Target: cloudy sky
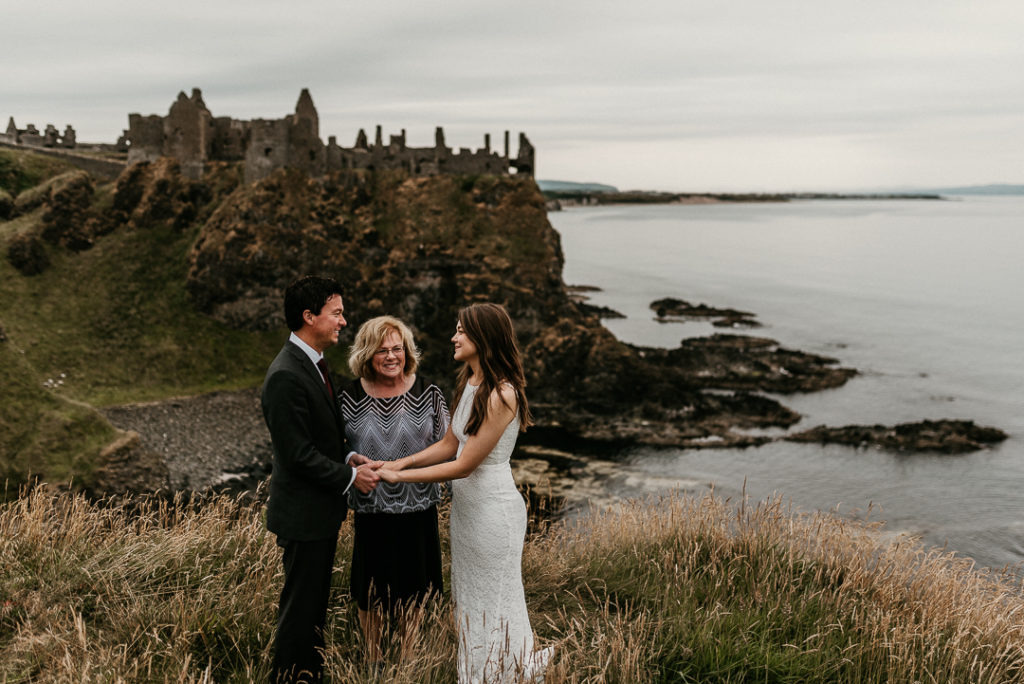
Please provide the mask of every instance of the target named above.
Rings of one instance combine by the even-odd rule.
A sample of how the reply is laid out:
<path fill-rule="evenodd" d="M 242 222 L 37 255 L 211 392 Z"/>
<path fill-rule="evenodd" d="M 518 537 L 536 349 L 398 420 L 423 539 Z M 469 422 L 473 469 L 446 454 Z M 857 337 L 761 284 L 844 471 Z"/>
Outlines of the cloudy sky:
<path fill-rule="evenodd" d="M 340 145 L 351 145 L 358 129 L 382 124 L 386 135 L 406 128 L 410 145 L 432 146 L 434 126 L 443 125 L 451 147 L 479 147 L 487 131 L 499 146 L 503 130 L 525 131 L 537 149 L 538 178 L 611 183 L 617 187 L 689 191 L 851 190 L 897 186 L 929 186 L 1024 181 L 1024 1 L 889 0 L 854 3 L 825 0 L 658 0 L 649 2 L 457 0 L 439 2 L 262 0 L 32 2 L 3 1 L 0 17 L 0 117 L 14 115 L 17 125 L 74 124 L 80 140 L 112 142 L 126 125 L 128 112 L 165 114 L 178 91 L 200 87 L 212 113 L 240 118 L 279 117 L 293 110 L 300 88 L 309 86 L 319 111 L 322 137 L 337 135 Z"/>

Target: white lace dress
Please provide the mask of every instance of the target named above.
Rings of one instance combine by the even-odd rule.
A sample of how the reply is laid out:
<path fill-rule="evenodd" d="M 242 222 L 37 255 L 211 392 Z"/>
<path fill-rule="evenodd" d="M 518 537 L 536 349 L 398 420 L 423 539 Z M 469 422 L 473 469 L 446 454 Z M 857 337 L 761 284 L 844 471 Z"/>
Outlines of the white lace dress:
<path fill-rule="evenodd" d="M 452 482 L 451 533 L 451 585 L 459 627 L 458 680 L 460 684 L 540 680 L 552 649 L 534 652 L 532 631 L 525 601 L 521 571 L 522 552 L 526 528 L 526 507 L 513 479 L 509 462 L 520 428 L 517 417 L 504 431 L 496 446 L 469 476 Z M 476 387 L 467 384 L 452 420 L 452 429 L 459 442 L 457 458 L 461 456 L 467 437 L 465 430 Z"/>

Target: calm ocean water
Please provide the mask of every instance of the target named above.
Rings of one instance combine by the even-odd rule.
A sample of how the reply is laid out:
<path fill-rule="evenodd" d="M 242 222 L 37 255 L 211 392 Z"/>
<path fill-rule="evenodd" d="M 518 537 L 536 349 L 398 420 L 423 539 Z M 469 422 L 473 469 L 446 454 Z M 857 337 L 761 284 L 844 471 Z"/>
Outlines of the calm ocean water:
<path fill-rule="evenodd" d="M 563 239 L 566 283 L 599 286 L 591 302 L 618 310 L 628 318 L 604 322 L 622 341 L 674 348 L 682 338 L 720 333 L 708 323 L 657 324 L 648 303 L 665 296 L 754 312 L 765 327 L 744 333 L 775 338 L 784 346 L 835 357 L 863 373 L 838 390 L 778 398 L 805 416 L 795 430 L 822 424 L 896 423 L 931 418 L 964 418 L 1005 430 L 1011 437 L 997 448 L 967 455 L 903 454 L 853 448 L 780 443 L 749 450 L 660 450 L 640 448 L 625 454 L 627 476 L 612 485 L 618 494 L 632 496 L 676 486 L 695 491 L 713 484 L 719 495 L 739 497 L 744 487 L 754 501 L 778 493 L 802 510 L 837 510 L 884 521 L 889 532 L 907 532 L 996 568 L 1024 561 L 1024 358 L 1024 198 L 961 197 L 945 201 L 811 201 L 780 204 L 625 206 L 573 209 L 548 215 Z"/>

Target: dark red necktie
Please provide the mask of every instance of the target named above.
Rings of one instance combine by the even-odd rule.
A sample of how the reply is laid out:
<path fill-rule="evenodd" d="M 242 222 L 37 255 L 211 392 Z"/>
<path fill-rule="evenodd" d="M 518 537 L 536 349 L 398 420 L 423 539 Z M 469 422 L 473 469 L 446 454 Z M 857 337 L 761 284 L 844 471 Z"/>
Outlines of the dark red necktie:
<path fill-rule="evenodd" d="M 331 383 L 328 364 L 325 358 L 321 358 L 316 364 L 322 373 L 329 396 L 333 398 L 334 396 L 333 388 Z"/>

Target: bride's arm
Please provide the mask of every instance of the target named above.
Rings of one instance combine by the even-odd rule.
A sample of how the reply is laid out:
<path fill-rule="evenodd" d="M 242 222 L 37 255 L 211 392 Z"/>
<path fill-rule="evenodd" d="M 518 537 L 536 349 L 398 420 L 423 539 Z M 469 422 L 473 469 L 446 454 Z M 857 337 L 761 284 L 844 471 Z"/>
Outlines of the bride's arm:
<path fill-rule="evenodd" d="M 391 470 L 398 471 L 408 468 L 429 466 L 451 460 L 457 452 L 458 442 L 450 426 L 445 434 L 440 440 L 420 451 L 394 461 L 384 462 L 383 466 Z"/>
<path fill-rule="evenodd" d="M 403 470 L 382 468 L 377 471 L 381 478 L 389 482 L 438 482 L 464 478 L 470 474 L 494 448 L 505 429 L 516 415 L 516 400 L 514 389 L 502 387 L 500 395 L 496 389 L 489 398 L 487 415 L 476 434 L 469 437 L 458 459 L 453 461 L 439 462 L 425 467 L 407 468 L 410 463 L 403 465 Z M 442 442 L 453 436 L 450 428 Z M 414 455 L 419 465 L 419 455 Z M 407 459 L 400 459 L 399 463 Z"/>

